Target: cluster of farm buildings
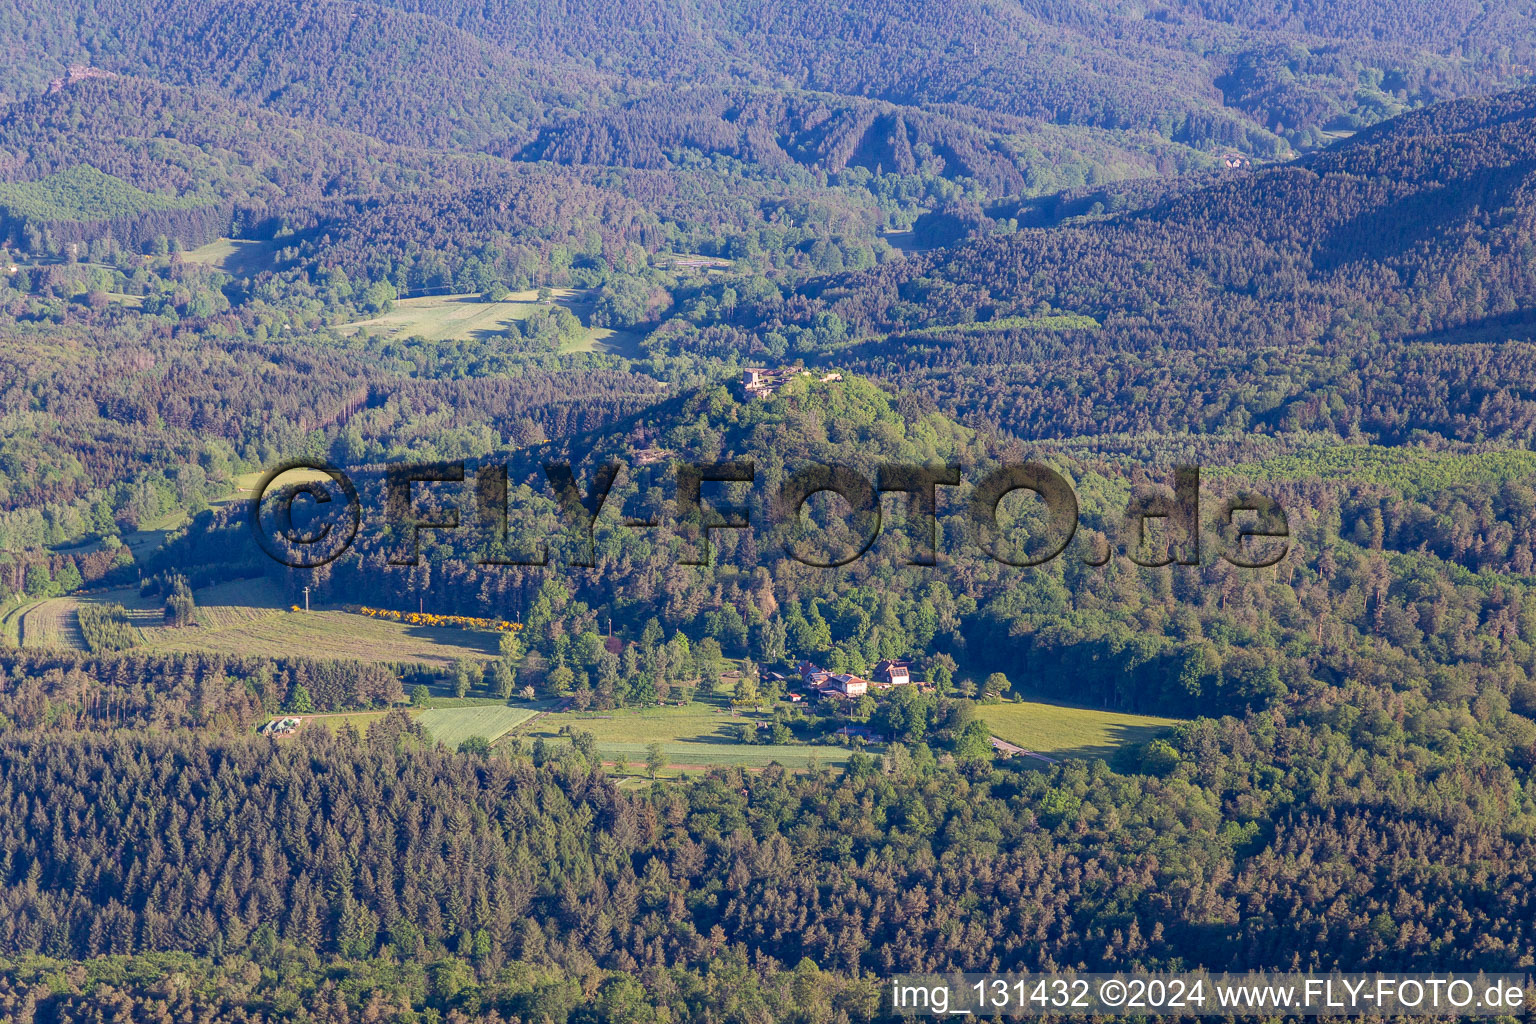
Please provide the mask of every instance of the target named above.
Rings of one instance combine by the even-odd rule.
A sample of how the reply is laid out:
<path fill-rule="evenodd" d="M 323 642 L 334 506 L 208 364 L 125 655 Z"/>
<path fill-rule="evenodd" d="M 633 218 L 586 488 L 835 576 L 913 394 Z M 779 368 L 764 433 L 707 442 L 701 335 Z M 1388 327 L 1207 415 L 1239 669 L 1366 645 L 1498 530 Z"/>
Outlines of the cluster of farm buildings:
<path fill-rule="evenodd" d="M 873 691 L 888 691 L 901 686 L 914 685 L 908 663 L 903 661 L 888 659 L 877 663 L 870 679 L 847 673 L 832 673 L 808 661 L 802 662 L 798 667 L 799 689 L 789 693 L 789 699 L 796 703 L 807 700 L 834 701 L 855 700 Z"/>

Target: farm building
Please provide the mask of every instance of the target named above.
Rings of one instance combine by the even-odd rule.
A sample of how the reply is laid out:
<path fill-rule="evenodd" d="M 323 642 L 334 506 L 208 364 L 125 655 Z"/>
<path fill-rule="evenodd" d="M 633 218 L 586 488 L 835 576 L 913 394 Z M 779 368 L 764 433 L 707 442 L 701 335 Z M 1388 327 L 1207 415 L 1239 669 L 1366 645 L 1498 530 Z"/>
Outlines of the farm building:
<path fill-rule="evenodd" d="M 798 669 L 803 685 L 809 689 L 820 689 L 830 677 L 830 673 L 807 661 L 800 664 Z"/>
<path fill-rule="evenodd" d="M 830 683 L 831 688 L 844 695 L 852 697 L 867 694 L 869 687 L 869 681 L 855 675 L 843 673 L 831 676 Z"/>
<path fill-rule="evenodd" d="M 806 695 L 822 699 L 841 699 L 861 696 L 867 693 L 870 685 L 869 681 L 856 675 L 845 673 L 831 673 L 809 662 L 802 662 L 798 668 L 803 689 Z"/>

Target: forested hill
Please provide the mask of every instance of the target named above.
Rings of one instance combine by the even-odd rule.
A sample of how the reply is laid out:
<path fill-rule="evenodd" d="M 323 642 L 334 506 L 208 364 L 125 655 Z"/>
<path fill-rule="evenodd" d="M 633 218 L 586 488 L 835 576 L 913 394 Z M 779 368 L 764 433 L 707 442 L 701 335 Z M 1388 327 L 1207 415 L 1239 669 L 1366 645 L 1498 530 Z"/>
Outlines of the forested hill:
<path fill-rule="evenodd" d="M 816 3 L 787 5 L 748 0 L 656 0 L 643 4 L 394 0 L 386 3 L 174 0 L 148 8 L 112 2 L 26 0 L 0 16 L 19 44 L 0 97 L 22 98 L 68 78 L 71 63 L 209 89 L 276 112 L 356 130 L 387 141 L 566 161 L 651 166 L 687 151 L 799 160 L 835 171 L 846 164 L 907 172 L 924 166 L 983 182 L 996 194 L 1051 187 L 1055 181 L 1031 181 L 1040 125 L 1108 130 L 1131 163 L 1149 148 L 1171 167 L 1189 158 L 1178 146 L 1278 157 L 1434 101 L 1522 84 L 1532 79 L 1531 13 L 1513 4 L 1453 6 L 1448 12 L 1381 0 L 1352 5 L 1348 18 L 1333 4 L 1307 3 L 1239 16 L 1217 5 L 1176 3 L 1133 14 L 1086 2 L 1051 4 Z M 1079 137 L 1055 130 L 1046 141 L 1071 146 Z"/>
<path fill-rule="evenodd" d="M 395 145 L 361 133 L 296 118 L 227 97 L 213 89 L 171 86 L 150 79 L 125 76 L 86 78 L 0 109 L 0 177 L 33 181 L 86 165 L 149 192 L 257 208 L 282 201 L 314 201 L 335 195 L 386 194 L 420 188 L 478 184 L 504 177 L 512 170 L 504 160 Z"/>
<path fill-rule="evenodd" d="M 848 343 L 834 349 L 838 361 L 924 391 L 977 425 L 1029 437 L 1065 437 L 1109 431 L 1216 431 L 1319 429 L 1382 439 L 1527 440 L 1536 435 L 1536 392 L 1529 347 L 1536 321 L 1536 270 L 1528 256 L 1536 233 L 1536 91 L 1526 90 L 1422 111 L 1300 162 L 1263 170 L 1222 172 L 1203 188 L 1183 189 L 1145 209 L 1025 230 L 978 216 L 978 233 L 963 246 L 806 286 L 798 301 L 766 310 L 749 329 L 761 337 L 794 336 L 830 315 L 842 325 Z M 961 367 L 986 369 L 980 376 L 956 376 Z"/>
<path fill-rule="evenodd" d="M 12 5 L 8 16 L 18 21 L 13 37 L 26 41 L 18 58 L 19 96 L 68 78 L 66 64 L 88 62 L 108 72 L 150 77 L 171 85 L 205 87 L 279 113 L 357 130 L 388 141 L 453 147 L 502 149 L 520 146 L 533 126 L 567 102 L 591 103 L 609 91 L 608 82 L 579 68 L 531 63 L 432 18 L 347 2 L 299 3 L 292 0 L 240 0 L 234 3 L 175 0 L 150 7 L 113 0 L 56 4 L 30 1 Z"/>
<path fill-rule="evenodd" d="M 1277 133 L 1305 145 L 1319 128 L 1370 123 L 1409 103 L 1487 88 L 1529 74 L 1529 11 L 1514 3 L 1434 5 L 1434 9 L 1382 0 L 1347 5 L 1312 2 L 1235 13 L 1228 5 L 1184 1 L 1129 9 L 1094 3 L 946 4 L 854 2 L 764 3 L 753 0 L 657 0 L 641 5 L 522 3 L 464 4 L 449 0 L 397 0 L 400 7 L 429 13 L 517 51 L 552 54 L 667 80 L 690 77 L 697 66 L 749 80 L 775 79 L 816 89 L 919 106 L 951 104 L 1072 124 L 1152 129 L 1174 139 L 1269 147 Z M 1500 32 L 1501 50 L 1479 57 L 1490 32 Z"/>

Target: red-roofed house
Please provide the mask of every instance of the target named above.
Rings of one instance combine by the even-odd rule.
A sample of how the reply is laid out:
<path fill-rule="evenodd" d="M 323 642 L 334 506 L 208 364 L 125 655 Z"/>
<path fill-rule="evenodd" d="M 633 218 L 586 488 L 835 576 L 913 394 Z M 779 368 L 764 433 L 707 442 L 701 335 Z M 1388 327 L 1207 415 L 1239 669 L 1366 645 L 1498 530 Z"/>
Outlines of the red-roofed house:
<path fill-rule="evenodd" d="M 861 696 L 868 692 L 869 682 L 861 677 L 850 674 L 836 674 L 831 677 L 831 686 L 841 693 L 848 696 Z"/>

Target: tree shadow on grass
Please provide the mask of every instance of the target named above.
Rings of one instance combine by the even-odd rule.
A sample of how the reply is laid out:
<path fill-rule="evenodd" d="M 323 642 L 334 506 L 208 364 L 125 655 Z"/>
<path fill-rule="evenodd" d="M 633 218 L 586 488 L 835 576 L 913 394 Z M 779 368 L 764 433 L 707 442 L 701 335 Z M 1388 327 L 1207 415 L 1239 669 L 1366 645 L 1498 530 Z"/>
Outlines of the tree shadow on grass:
<path fill-rule="evenodd" d="M 450 646 L 467 649 L 486 656 L 500 656 L 500 643 L 498 634 L 477 630 L 461 630 L 455 628 L 407 624 L 404 630 L 405 636 L 427 642 L 434 646 Z M 444 651 L 439 656 L 447 657 L 448 653 Z"/>
<path fill-rule="evenodd" d="M 1114 761 L 1115 757 L 1127 746 L 1143 744 L 1170 732 L 1171 727 L 1160 725 L 1143 725 L 1113 724 L 1104 728 L 1107 737 L 1104 742 L 1039 752 L 1058 761 L 1073 759 Z M 1028 759 L 1043 767 L 1045 763 L 1032 759 Z"/>

